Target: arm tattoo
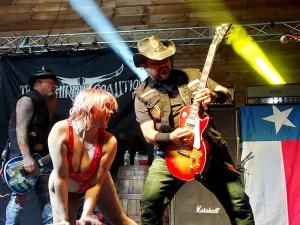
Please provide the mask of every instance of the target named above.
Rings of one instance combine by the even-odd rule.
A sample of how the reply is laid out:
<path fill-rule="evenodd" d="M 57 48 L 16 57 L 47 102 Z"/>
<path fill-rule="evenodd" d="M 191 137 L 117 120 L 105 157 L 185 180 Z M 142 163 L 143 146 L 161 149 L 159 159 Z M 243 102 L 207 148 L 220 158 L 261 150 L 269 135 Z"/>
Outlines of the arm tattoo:
<path fill-rule="evenodd" d="M 20 149 L 21 153 L 28 153 L 29 151 L 28 136 L 28 128 L 33 115 L 33 104 L 30 98 L 26 96 L 24 96 L 18 100 L 16 107 L 16 131 L 18 144 Z"/>

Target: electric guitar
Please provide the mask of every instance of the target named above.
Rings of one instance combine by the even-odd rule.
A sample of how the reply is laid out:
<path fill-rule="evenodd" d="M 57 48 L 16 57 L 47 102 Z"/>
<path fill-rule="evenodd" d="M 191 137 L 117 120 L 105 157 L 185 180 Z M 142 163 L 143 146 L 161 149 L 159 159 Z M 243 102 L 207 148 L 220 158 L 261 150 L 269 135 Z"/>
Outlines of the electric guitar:
<path fill-rule="evenodd" d="M 43 165 L 45 165 L 51 161 L 50 155 L 43 157 L 36 153 L 33 156 L 37 163 L 40 168 L 40 170 L 38 174 L 34 173 L 28 174 L 23 167 L 23 158 L 22 156 L 18 156 L 11 159 L 5 164 L 3 172 L 5 182 L 10 189 L 15 192 L 21 194 L 28 192 L 34 188 L 37 180 L 40 175 L 45 175 L 50 173 L 50 170 Z"/>
<path fill-rule="evenodd" d="M 199 102 L 193 102 L 192 105 L 183 108 L 180 113 L 179 125 L 181 128 L 186 127 L 193 130 L 194 134 L 194 141 L 193 146 L 180 146 L 172 144 L 166 149 L 165 154 L 166 152 L 165 160 L 168 168 L 171 174 L 180 179 L 187 181 L 194 180 L 196 174 L 201 174 L 206 167 L 207 163 L 207 155 L 209 154 L 210 150 L 209 146 L 206 140 L 202 137 L 205 130 L 208 126 L 212 119 L 208 117 L 203 118 L 203 111 L 199 110 L 200 105 Z M 221 42 L 229 30 L 232 24 L 222 24 L 216 28 L 216 32 L 214 36 L 208 52 L 200 80 L 200 88 L 205 88 L 208 77 L 213 61 L 216 51 L 217 47 Z"/>

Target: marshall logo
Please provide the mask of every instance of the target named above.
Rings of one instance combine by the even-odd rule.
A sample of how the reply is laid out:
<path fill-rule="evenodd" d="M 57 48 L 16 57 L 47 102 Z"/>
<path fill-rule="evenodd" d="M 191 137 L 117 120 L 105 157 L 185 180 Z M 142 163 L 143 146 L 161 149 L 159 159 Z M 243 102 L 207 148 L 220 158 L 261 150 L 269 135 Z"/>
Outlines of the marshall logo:
<path fill-rule="evenodd" d="M 92 77 L 91 76 L 87 77 L 83 76 L 70 78 L 58 76 L 56 77 L 59 79 L 60 83 L 57 88 L 56 93 L 57 97 L 61 99 L 69 98 L 73 101 L 80 90 L 87 88 L 100 88 L 110 92 L 117 98 L 127 93 L 133 91 L 137 88 L 141 81 L 138 79 L 130 79 L 132 80 L 125 79 L 121 80 L 119 77 L 116 81 L 112 81 L 112 79 L 120 76 L 124 70 L 124 66 L 122 63 L 119 68 L 111 73 L 101 75 Z M 20 86 L 21 91 L 22 95 L 29 91 L 29 86 L 27 85 Z"/>
<path fill-rule="evenodd" d="M 220 208 L 210 208 L 212 207 L 207 208 L 203 207 L 200 205 L 198 205 L 195 212 L 201 214 L 218 214 L 220 212 Z"/>

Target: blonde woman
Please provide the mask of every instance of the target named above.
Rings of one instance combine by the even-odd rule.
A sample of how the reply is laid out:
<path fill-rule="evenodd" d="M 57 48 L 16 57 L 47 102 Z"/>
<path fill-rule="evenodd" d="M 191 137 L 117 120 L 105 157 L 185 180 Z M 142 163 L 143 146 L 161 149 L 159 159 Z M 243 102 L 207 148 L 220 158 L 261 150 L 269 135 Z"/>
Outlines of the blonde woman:
<path fill-rule="evenodd" d="M 70 115 L 68 119 L 57 122 L 53 127 L 50 133 L 48 140 L 50 154 L 53 162 L 53 170 L 50 176 L 49 185 L 50 196 L 53 213 L 53 220 L 55 224 L 66 225 L 84 224 L 99 225 L 102 223 L 92 217 L 94 207 L 98 206 L 102 214 L 114 225 L 138 225 L 127 217 L 120 206 L 116 191 L 109 170 L 116 154 L 117 146 L 116 138 L 110 133 L 105 130 L 111 116 L 118 108 L 116 100 L 109 92 L 99 89 L 83 89 L 77 96 L 70 111 Z M 84 193 L 84 202 L 81 217 L 76 221 L 79 202 L 79 196 Z"/>

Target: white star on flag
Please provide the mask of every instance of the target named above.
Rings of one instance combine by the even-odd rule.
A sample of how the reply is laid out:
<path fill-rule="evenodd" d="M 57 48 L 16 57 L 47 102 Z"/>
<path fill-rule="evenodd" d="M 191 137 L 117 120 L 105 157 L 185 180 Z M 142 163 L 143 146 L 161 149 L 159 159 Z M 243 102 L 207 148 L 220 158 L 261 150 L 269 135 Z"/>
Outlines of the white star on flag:
<path fill-rule="evenodd" d="M 293 109 L 294 108 L 290 108 L 286 110 L 282 111 L 279 110 L 276 106 L 272 106 L 273 111 L 273 115 L 264 118 L 262 119 L 271 122 L 273 122 L 275 126 L 276 131 L 276 135 L 277 134 L 283 125 L 289 126 L 292 127 L 296 127 L 288 118 L 289 115 Z"/>

